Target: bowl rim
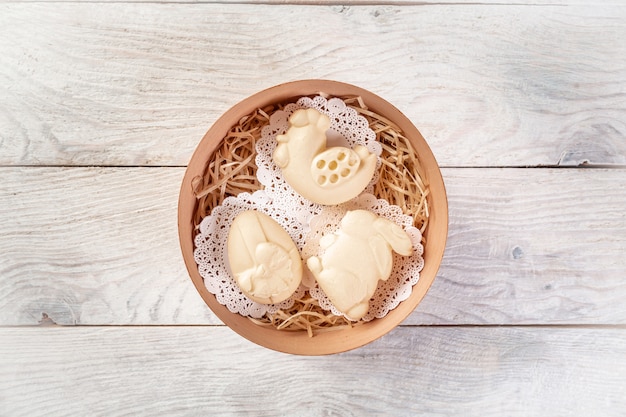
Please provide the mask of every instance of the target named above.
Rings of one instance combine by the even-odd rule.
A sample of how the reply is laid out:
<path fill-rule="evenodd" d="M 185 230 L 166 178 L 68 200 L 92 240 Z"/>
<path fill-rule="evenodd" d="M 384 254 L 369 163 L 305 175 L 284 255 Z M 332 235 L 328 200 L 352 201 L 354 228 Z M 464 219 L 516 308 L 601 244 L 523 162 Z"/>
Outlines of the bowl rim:
<path fill-rule="evenodd" d="M 385 335 L 402 322 L 419 304 L 435 279 L 444 254 L 448 231 L 448 202 L 442 175 L 432 151 L 419 131 L 407 117 L 389 102 L 367 90 L 347 83 L 322 79 L 309 79 L 284 83 L 260 91 L 237 103 L 218 118 L 205 134 L 194 151 L 185 172 L 180 189 L 178 205 L 178 229 L 180 246 L 188 274 L 204 302 L 222 322 L 244 338 L 261 346 L 281 352 L 300 355 L 325 355 L 343 352 L 363 346 Z M 432 190 L 427 197 L 430 209 L 428 226 L 425 232 L 426 244 L 423 257 L 425 262 L 418 281 L 414 286 L 410 295 L 382 319 L 376 319 L 351 328 L 317 333 L 311 338 L 304 332 L 281 331 L 270 327 L 259 326 L 240 314 L 230 312 L 227 307 L 219 303 L 216 298 L 205 286 L 194 258 L 194 233 L 193 218 L 197 203 L 193 192 L 192 181 L 194 177 L 203 175 L 207 162 L 231 127 L 242 117 L 268 105 L 322 93 L 334 96 L 360 95 L 371 110 L 383 115 L 400 127 L 415 149 L 421 160 L 423 171 L 419 173 Z"/>

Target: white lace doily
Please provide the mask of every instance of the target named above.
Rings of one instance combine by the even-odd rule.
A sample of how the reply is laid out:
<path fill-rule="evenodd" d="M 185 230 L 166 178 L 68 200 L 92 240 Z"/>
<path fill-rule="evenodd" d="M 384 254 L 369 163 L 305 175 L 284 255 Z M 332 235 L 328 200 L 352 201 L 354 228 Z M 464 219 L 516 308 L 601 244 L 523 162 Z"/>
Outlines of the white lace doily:
<path fill-rule="evenodd" d="M 347 146 L 352 148 L 357 144 L 366 146 L 369 151 L 377 155 L 379 165 L 382 147 L 375 139 L 375 134 L 369 127 L 366 119 L 350 108 L 340 99 L 327 100 L 319 96 L 314 98 L 304 97 L 271 115 L 270 124 L 263 129 L 261 138 L 257 143 L 257 177 L 265 189 L 252 194 L 244 193 L 226 199 L 203 220 L 200 226 L 200 232 L 195 238 L 194 258 L 208 291 L 215 295 L 218 302 L 228 308 L 231 312 L 255 318 L 291 307 L 296 299 L 302 297 L 307 289 L 319 302 L 321 306 L 337 315 L 342 315 L 332 304 L 313 279 L 306 266 L 302 284 L 289 299 L 279 304 L 266 305 L 254 302 L 243 294 L 230 274 L 226 249 L 230 225 L 238 213 L 247 210 L 256 210 L 266 214 L 278 222 L 290 235 L 304 259 L 319 254 L 319 238 L 336 230 L 342 217 L 348 210 L 367 209 L 402 226 L 412 239 L 414 252 L 409 258 L 394 254 L 394 264 L 392 274 L 388 280 L 380 283 L 376 292 L 370 301 L 370 309 L 362 320 L 367 321 L 384 316 L 409 296 L 423 266 L 421 234 L 412 224 L 412 217 L 404 215 L 399 207 L 390 205 L 384 200 L 378 200 L 371 194 L 377 175 L 361 195 L 343 204 L 335 206 L 323 206 L 305 199 L 296 193 L 285 181 L 280 170 L 273 162 L 272 155 L 276 145 L 275 136 L 287 132 L 289 115 L 299 108 L 315 108 L 330 117 L 331 127 L 328 133 L 328 146 Z"/>

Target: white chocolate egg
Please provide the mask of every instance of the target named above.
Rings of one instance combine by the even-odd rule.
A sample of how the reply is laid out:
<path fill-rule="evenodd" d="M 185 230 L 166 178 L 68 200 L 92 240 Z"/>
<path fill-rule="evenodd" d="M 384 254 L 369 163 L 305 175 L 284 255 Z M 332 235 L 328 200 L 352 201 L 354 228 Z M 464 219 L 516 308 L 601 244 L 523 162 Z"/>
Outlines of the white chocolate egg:
<path fill-rule="evenodd" d="M 228 258 L 230 269 L 237 284 L 245 295 L 254 301 L 265 304 L 279 303 L 289 298 L 300 284 L 302 277 L 302 260 L 298 250 L 288 233 L 275 221 L 265 214 L 251 210 L 240 213 L 234 220 L 230 228 L 227 241 Z"/>

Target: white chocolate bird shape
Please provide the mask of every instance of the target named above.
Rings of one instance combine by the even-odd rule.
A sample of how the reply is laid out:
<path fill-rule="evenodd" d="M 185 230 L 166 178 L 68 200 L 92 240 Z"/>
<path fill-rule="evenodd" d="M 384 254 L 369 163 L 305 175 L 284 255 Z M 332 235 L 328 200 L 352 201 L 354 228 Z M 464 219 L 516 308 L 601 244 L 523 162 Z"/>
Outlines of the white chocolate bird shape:
<path fill-rule="evenodd" d="M 325 132 L 331 127 L 329 118 L 314 108 L 296 110 L 289 119 L 290 126 L 286 134 L 276 136 L 278 144 L 273 154 L 273 160 L 281 169 L 286 182 L 298 193 L 307 199 L 319 204 L 332 205 L 343 203 L 359 195 L 372 179 L 378 158 L 363 146 L 357 145 L 352 149 L 345 147 L 336 147 L 326 148 L 327 138 Z"/>
<path fill-rule="evenodd" d="M 322 289 L 336 308 L 352 320 L 363 318 L 369 309 L 369 301 L 376 290 L 379 280 L 388 280 L 393 266 L 392 250 L 404 256 L 412 255 L 412 243 L 410 238 L 402 228 L 391 221 L 365 210 L 348 211 L 342 220 L 338 232 L 324 236 L 320 241 L 320 246 L 323 252 L 321 258 L 314 256 L 307 259 L 307 265 Z"/>
<path fill-rule="evenodd" d="M 298 250 L 288 233 L 276 222 L 270 217 L 260 212 L 250 210 L 242 212 L 234 219 L 229 231 L 227 243 L 228 259 L 231 270 L 238 285 L 244 294 L 254 301 L 265 304 L 279 303 L 289 298 L 300 284 L 302 276 L 302 260 Z"/>

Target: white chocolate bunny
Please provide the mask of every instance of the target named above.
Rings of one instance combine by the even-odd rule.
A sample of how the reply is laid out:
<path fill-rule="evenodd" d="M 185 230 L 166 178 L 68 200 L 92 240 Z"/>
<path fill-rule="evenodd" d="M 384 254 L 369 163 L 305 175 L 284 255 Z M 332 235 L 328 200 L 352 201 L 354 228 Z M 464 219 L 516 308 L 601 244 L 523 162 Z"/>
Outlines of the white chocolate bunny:
<path fill-rule="evenodd" d="M 371 180 L 376 166 L 377 158 L 363 146 L 357 145 L 352 149 L 342 146 L 326 148 L 327 138 L 325 132 L 330 128 L 330 119 L 314 108 L 296 110 L 289 119 L 290 126 L 286 134 L 277 136 L 278 144 L 273 154 L 273 160 L 281 170 L 286 181 L 295 191 L 309 200 L 320 204 L 329 205 L 339 204 L 349 200 L 361 193 Z"/>
<path fill-rule="evenodd" d="M 379 280 L 388 280 L 393 266 L 392 250 L 404 256 L 412 255 L 412 243 L 410 238 L 402 228 L 391 221 L 365 210 L 354 210 L 346 213 L 341 222 L 339 231 L 325 236 L 319 241 L 323 253 L 321 257 L 314 256 L 307 259 L 307 265 L 322 289 L 336 308 L 352 320 L 358 320 L 366 314 L 369 308 L 369 301 L 376 289 Z"/>

